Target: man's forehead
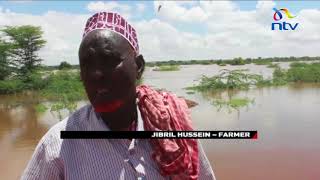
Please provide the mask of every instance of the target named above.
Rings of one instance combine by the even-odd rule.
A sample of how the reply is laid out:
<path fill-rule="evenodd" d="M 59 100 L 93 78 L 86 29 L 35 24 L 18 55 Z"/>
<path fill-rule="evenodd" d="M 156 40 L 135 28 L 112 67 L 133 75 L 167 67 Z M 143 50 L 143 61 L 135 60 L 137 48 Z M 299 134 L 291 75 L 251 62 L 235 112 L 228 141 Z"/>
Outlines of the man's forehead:
<path fill-rule="evenodd" d="M 121 36 L 113 32 L 112 32 L 105 30 L 95 30 L 86 36 L 82 43 L 83 43 L 82 51 L 91 51 L 88 49 L 92 48 L 96 50 L 106 50 L 119 53 L 120 54 L 128 53 L 128 51 L 133 51 L 131 47 L 127 41 Z"/>

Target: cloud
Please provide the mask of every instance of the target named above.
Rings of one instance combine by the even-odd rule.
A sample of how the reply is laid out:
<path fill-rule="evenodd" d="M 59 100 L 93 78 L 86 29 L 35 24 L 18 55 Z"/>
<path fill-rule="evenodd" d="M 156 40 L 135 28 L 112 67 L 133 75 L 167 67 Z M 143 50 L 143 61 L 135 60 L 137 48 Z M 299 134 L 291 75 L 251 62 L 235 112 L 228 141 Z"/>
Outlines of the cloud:
<path fill-rule="evenodd" d="M 137 9 L 137 10 L 139 13 L 143 13 L 146 7 L 145 4 L 140 3 L 136 5 Z"/>
<path fill-rule="evenodd" d="M 143 18 L 144 13 L 149 13 L 141 2 L 132 6 L 115 2 L 90 2 L 87 7 L 91 14 L 73 14 L 51 11 L 41 15 L 36 15 L 17 13 L 6 10 L 0 10 L 0 25 L 19 25 L 30 24 L 42 27 L 47 44 L 40 52 L 45 64 L 56 65 L 63 61 L 67 61 L 73 64 L 78 64 L 78 48 L 81 41 L 82 32 L 86 21 L 94 11 L 107 10 L 116 10 L 125 13 L 134 19 L 130 21 L 137 30 L 139 43 L 141 52 L 147 61 L 178 59 L 176 60 L 203 59 L 218 59 L 242 57 L 305 56 L 319 56 L 320 40 L 320 9 L 303 9 L 295 13 L 297 17 L 290 20 L 284 19 L 291 23 L 299 23 L 296 31 L 271 31 L 271 27 L 273 11 L 271 8 L 276 6 L 275 2 L 268 1 L 258 2 L 255 9 L 249 10 L 241 10 L 235 2 L 231 1 L 202 1 L 198 2 L 192 1 L 180 2 L 154 1 L 154 11 L 156 14 L 159 3 L 165 3 L 159 14 L 152 18 L 147 20 Z M 206 32 L 202 33 L 179 27 L 177 24 L 183 24 L 196 30 L 199 28 L 205 28 Z M 141 18 L 133 18 L 133 11 L 141 9 Z"/>
<path fill-rule="evenodd" d="M 214 58 L 229 58 L 241 56 L 245 57 L 272 56 L 302 56 L 306 55 L 313 56 L 319 55 L 316 49 L 320 48 L 319 33 L 320 29 L 319 24 L 320 13 L 319 9 L 305 9 L 300 11 L 297 17 L 287 22 L 299 23 L 299 28 L 295 31 L 289 31 L 285 32 L 277 31 L 271 31 L 272 16 L 273 12 L 272 8 L 276 6 L 275 2 L 269 1 L 257 1 L 256 9 L 250 10 L 241 10 L 234 1 L 200 1 L 199 4 L 193 4 L 193 7 L 188 9 L 183 5 L 176 3 L 171 3 L 169 7 L 173 10 L 171 11 L 163 11 L 161 15 L 163 23 L 168 23 L 174 27 L 176 23 L 191 23 L 194 19 L 185 20 L 181 14 L 185 14 L 193 8 L 199 8 L 204 17 L 200 24 L 207 26 L 207 33 L 199 36 L 194 35 L 192 39 L 184 33 L 182 28 L 176 38 L 173 32 L 166 35 L 171 37 L 176 50 L 175 57 L 180 57 L 180 59 L 195 59 L 203 57 L 207 59 Z M 182 39 L 181 38 L 186 40 L 183 44 L 178 44 L 173 41 Z M 168 54 L 169 59 L 172 55 L 162 49 L 162 54 Z M 156 7 L 163 2 L 154 2 Z M 197 46 L 191 46 L 190 43 L 197 44 Z M 185 52 L 193 52 L 191 55 Z M 162 37 L 158 37 L 160 42 Z"/>
<path fill-rule="evenodd" d="M 128 18 L 132 17 L 131 16 L 130 11 L 131 13 L 131 6 L 124 4 L 119 4 L 118 2 L 112 1 L 106 2 L 100 1 L 96 1 L 98 2 L 91 2 L 87 5 L 87 9 L 91 12 L 109 11 L 116 12 L 120 13 L 123 17 Z"/>
<path fill-rule="evenodd" d="M 173 22 L 178 22 L 193 23 L 197 23 L 202 22 L 207 19 L 207 16 L 199 6 L 194 6 L 190 8 L 184 7 L 187 5 L 192 5 L 196 3 L 194 2 L 173 1 L 155 1 L 154 4 L 154 10 L 157 12 L 160 5 L 161 7 L 157 15 L 165 20 Z"/>
<path fill-rule="evenodd" d="M 63 61 L 67 61 L 73 64 L 78 64 L 78 59 L 77 50 L 79 45 L 81 41 L 81 37 L 85 22 L 89 15 L 77 15 L 65 13 L 61 13 L 53 11 L 50 11 L 42 15 L 36 15 L 24 14 L 9 12 L 0 12 L 0 24 L 5 25 L 28 25 L 41 26 L 44 33 L 43 37 L 47 42 L 44 48 L 40 50 L 39 55 L 44 59 L 44 63 L 50 65 L 56 65 Z"/>
<path fill-rule="evenodd" d="M 219 14 L 224 13 L 230 13 L 230 12 L 238 10 L 238 6 L 234 3 L 236 2 L 228 1 L 200 1 L 200 7 L 209 15 Z"/>

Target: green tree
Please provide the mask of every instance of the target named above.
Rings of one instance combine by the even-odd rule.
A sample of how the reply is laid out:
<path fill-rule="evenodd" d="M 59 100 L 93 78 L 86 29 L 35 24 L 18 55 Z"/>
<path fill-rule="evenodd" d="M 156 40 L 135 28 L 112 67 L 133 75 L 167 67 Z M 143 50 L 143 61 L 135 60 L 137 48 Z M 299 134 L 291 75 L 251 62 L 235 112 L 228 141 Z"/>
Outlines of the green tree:
<path fill-rule="evenodd" d="M 72 65 L 65 61 L 64 61 L 60 63 L 59 68 L 60 70 L 64 69 L 68 69 L 72 68 Z"/>
<path fill-rule="evenodd" d="M 9 37 L 11 43 L 13 48 L 9 51 L 9 55 L 18 70 L 18 74 L 25 75 L 35 70 L 37 66 L 41 63 L 42 59 L 38 57 L 37 52 L 45 45 L 46 41 L 42 37 L 43 32 L 40 27 L 37 27 L 29 25 L 25 25 L 23 26 L 7 26 L 1 30 L 5 35 Z"/>
<path fill-rule="evenodd" d="M 0 39 L 0 80 L 3 80 L 12 73 L 11 72 L 12 67 L 10 67 L 10 62 L 8 58 L 8 50 L 9 52 L 11 45 L 7 43 L 4 41 Z"/>

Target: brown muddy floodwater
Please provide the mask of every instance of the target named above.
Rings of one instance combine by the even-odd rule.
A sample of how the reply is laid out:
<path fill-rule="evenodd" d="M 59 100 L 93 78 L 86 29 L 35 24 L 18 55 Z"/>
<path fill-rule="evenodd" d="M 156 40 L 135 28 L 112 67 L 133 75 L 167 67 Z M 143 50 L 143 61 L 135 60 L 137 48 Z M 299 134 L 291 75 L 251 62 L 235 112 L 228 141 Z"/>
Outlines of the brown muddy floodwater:
<path fill-rule="evenodd" d="M 195 80 L 200 78 L 202 74 L 211 75 L 216 74 L 221 68 L 232 69 L 240 69 L 247 68 L 252 72 L 261 74 L 269 78 L 274 70 L 261 66 L 252 65 L 220 67 L 216 65 L 192 65 L 182 67 L 180 71 L 172 72 L 156 72 L 147 67 L 144 77 L 144 84 L 148 84 L 158 88 L 163 88 L 200 103 L 192 109 L 192 115 L 195 128 L 199 130 L 257 130 L 259 134 L 258 140 L 203 140 L 202 144 L 209 159 L 218 180 L 320 180 L 320 85 L 310 84 L 301 84 L 248 90 L 235 93 L 233 97 L 245 97 L 254 99 L 254 103 L 237 111 L 230 111 L 226 109 L 218 109 L 212 105 L 212 95 L 199 93 L 189 94 L 182 88 L 193 85 Z M 38 141 L 50 127 L 59 121 L 57 116 L 48 111 L 41 114 L 36 113 L 33 104 L 27 103 L 36 100 L 36 95 L 20 95 L 0 96 L 0 179 L 18 179 L 26 165 Z M 287 68 L 289 63 L 281 63 L 281 67 Z M 20 106 L 16 101 L 23 102 Z M 227 92 L 221 95 L 227 97 Z M 84 105 L 80 102 L 79 106 Z"/>

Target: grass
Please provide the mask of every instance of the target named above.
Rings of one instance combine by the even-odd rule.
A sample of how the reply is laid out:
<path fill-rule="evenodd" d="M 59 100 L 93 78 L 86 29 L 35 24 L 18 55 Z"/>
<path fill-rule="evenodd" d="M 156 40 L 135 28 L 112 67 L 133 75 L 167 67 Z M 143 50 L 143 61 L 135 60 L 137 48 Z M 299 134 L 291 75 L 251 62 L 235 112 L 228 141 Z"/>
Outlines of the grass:
<path fill-rule="evenodd" d="M 180 70 L 180 66 L 178 65 L 161 65 L 163 66 L 159 66 L 153 69 L 153 71 L 179 71 Z"/>
<path fill-rule="evenodd" d="M 43 104 L 39 104 L 35 105 L 35 108 L 36 112 L 41 113 L 45 113 L 43 112 L 47 111 L 48 107 Z"/>
<path fill-rule="evenodd" d="M 253 103 L 254 103 L 254 101 L 253 99 L 245 98 L 233 98 L 229 100 L 228 101 L 220 99 L 214 100 L 213 103 L 214 106 L 218 107 L 218 110 L 220 110 L 224 107 L 228 108 L 229 110 L 229 111 L 233 109 L 235 110 L 239 110 L 240 108 L 245 107 Z"/>

